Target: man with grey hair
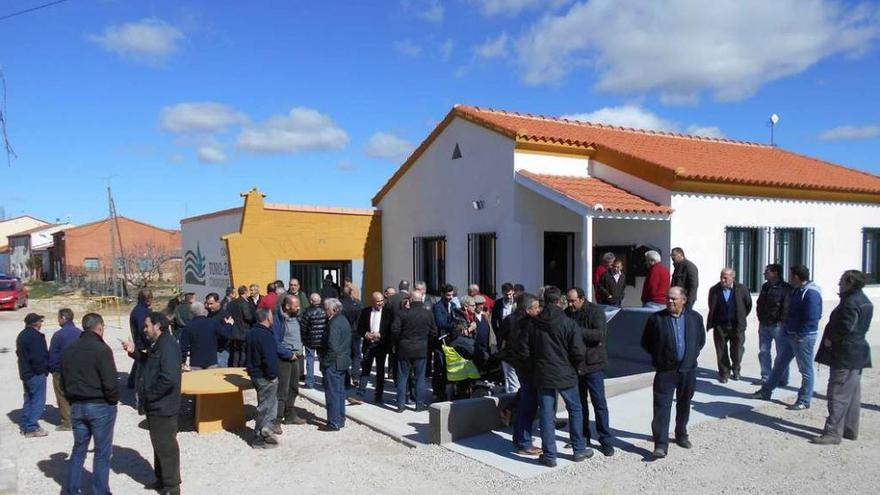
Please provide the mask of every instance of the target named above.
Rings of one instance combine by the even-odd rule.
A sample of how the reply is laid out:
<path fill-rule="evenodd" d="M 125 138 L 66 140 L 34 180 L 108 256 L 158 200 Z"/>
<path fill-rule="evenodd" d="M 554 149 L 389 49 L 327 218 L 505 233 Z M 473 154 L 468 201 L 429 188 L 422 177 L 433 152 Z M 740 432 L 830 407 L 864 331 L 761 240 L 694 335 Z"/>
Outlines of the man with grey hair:
<path fill-rule="evenodd" d="M 277 414 L 277 396 L 279 368 L 278 361 L 278 346 L 271 329 L 272 323 L 272 311 L 267 308 L 257 308 L 255 315 L 256 323 L 247 336 L 246 346 L 247 352 L 247 371 L 254 385 L 257 395 L 257 412 L 255 420 L 255 438 L 252 444 L 252 448 L 273 448 L 279 443 L 276 436 L 281 430 L 273 422 Z"/>
<path fill-rule="evenodd" d="M 309 389 L 313 388 L 315 383 L 314 364 L 318 353 L 323 345 L 323 339 L 327 324 L 327 316 L 324 308 L 322 305 L 322 299 L 320 293 L 312 293 L 309 297 L 310 306 L 303 311 L 300 321 L 302 332 L 303 345 L 305 350 L 305 381 L 304 388 Z"/>
<path fill-rule="evenodd" d="M 709 313 L 707 319 L 707 330 L 714 329 L 714 339 L 720 383 L 727 383 L 728 377 L 739 381 L 742 357 L 744 352 L 745 333 L 747 317 L 752 308 L 752 300 L 749 290 L 742 284 L 736 282 L 736 273 L 731 267 L 726 267 L 721 271 L 719 283 L 710 288 L 708 296 Z"/>
<path fill-rule="evenodd" d="M 593 284 L 596 300 L 598 300 L 600 295 L 597 289 L 595 289 L 599 284 L 606 272 L 610 270 L 616 259 L 614 252 L 607 252 L 602 255 L 601 263 L 595 268 L 593 276 Z"/>
<path fill-rule="evenodd" d="M 345 389 L 344 384 L 345 376 L 351 364 L 351 341 L 352 331 L 351 326 L 346 318 L 342 313 L 343 305 L 337 298 L 329 298 L 324 300 L 324 309 L 328 319 L 327 330 L 321 352 L 321 367 L 327 412 L 327 424 L 320 429 L 323 431 L 337 431 L 345 426 Z"/>
<path fill-rule="evenodd" d="M 189 369 L 196 370 L 218 368 L 218 359 L 219 339 L 230 339 L 234 332 L 233 317 L 227 316 L 222 322 L 208 317 L 208 310 L 202 302 L 193 302 L 191 306 L 193 317 L 183 331 L 180 338 L 180 345 L 183 362 L 189 361 Z"/>
<path fill-rule="evenodd" d="M 485 303 L 484 309 L 490 316 L 494 307 L 494 299 L 482 293 L 478 284 L 474 283 L 469 285 L 467 291 L 468 295 L 474 298 L 478 296 L 483 296 Z"/>
<path fill-rule="evenodd" d="M 92 474 L 93 493 L 110 493 L 109 480 L 110 462 L 119 395 L 117 373 L 113 352 L 103 339 L 104 323 L 101 315 L 90 313 L 83 317 L 82 323 L 85 330 L 77 340 L 62 352 L 60 366 L 63 392 L 71 407 L 71 415 L 74 443 L 68 463 L 65 487 L 66 493 L 79 493 L 81 476 L 90 441 L 94 438 L 94 454 Z"/>
<path fill-rule="evenodd" d="M 402 413 L 405 409 L 407 388 L 410 370 L 414 370 L 416 411 L 424 410 L 425 366 L 429 340 L 437 339 L 437 327 L 432 313 L 424 309 L 424 294 L 419 290 L 414 290 L 411 295 L 411 306 L 409 310 L 403 311 L 394 319 L 391 330 L 397 349 L 398 376 L 397 385 L 397 410 Z"/>
<path fill-rule="evenodd" d="M 658 251 L 650 250 L 645 253 L 645 259 L 648 270 L 646 278 L 644 282 L 641 300 L 644 307 L 659 310 L 664 309 L 668 292 L 670 285 L 670 273 L 668 268 L 661 263 L 661 257 Z"/>
<path fill-rule="evenodd" d="M 303 348 L 301 336 L 301 328 L 299 320 L 300 306 L 300 300 L 296 295 L 286 294 L 282 299 L 281 310 L 276 312 L 273 322 L 272 329 L 278 346 L 279 366 L 278 408 L 276 423 L 300 425 L 306 421 L 299 417 L 294 406 L 295 401 L 299 393 L 300 362 L 303 356 Z"/>
<path fill-rule="evenodd" d="M 419 290 L 425 295 L 424 306 L 427 310 L 432 310 L 433 307 L 439 299 L 439 298 L 433 295 L 429 294 L 427 289 L 427 285 L 425 281 L 420 280 L 413 283 L 413 287 L 418 290 Z"/>

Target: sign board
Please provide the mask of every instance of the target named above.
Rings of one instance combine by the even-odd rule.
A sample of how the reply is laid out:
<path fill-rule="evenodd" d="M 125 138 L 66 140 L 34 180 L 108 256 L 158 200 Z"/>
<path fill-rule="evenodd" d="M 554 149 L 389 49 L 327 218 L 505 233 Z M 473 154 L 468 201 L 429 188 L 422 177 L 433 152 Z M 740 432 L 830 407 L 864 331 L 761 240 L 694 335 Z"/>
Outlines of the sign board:
<path fill-rule="evenodd" d="M 225 242 L 221 240 L 222 236 L 240 231 L 242 211 L 238 209 L 225 214 L 181 223 L 183 262 L 182 288 L 184 292 L 194 292 L 197 300 L 202 300 L 208 293 L 215 292 L 222 297 L 226 288 L 230 285 L 230 276 L 228 255 Z"/>

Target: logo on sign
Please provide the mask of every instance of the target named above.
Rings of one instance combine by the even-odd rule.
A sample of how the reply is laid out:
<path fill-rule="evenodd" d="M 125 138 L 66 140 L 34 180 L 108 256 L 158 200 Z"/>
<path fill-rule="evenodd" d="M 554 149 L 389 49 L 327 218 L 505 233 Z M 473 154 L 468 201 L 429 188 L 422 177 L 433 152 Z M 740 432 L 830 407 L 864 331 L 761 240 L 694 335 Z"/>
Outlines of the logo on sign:
<path fill-rule="evenodd" d="M 199 285 L 206 286 L 206 266 L 205 257 L 201 254 L 199 242 L 197 244 L 197 248 L 195 252 L 191 250 L 187 250 L 184 257 L 184 279 L 187 284 Z"/>

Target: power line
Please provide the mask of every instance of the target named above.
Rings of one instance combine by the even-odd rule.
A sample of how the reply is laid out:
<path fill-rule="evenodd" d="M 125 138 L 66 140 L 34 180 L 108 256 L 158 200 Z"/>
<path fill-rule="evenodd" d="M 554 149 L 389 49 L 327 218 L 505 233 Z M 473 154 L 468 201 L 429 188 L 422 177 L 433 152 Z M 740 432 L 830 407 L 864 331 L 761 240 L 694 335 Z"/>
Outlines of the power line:
<path fill-rule="evenodd" d="M 8 14 L 0 17 L 0 21 L 42 9 L 56 5 L 67 1 L 69 0 L 56 0 L 51 2 L 41 5 Z"/>

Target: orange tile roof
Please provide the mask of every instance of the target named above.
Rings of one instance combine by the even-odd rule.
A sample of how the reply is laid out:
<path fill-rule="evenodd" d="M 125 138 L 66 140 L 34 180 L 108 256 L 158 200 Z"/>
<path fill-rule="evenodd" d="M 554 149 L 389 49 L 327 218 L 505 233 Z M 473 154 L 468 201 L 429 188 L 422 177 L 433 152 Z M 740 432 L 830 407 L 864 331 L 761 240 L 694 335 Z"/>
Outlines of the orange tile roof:
<path fill-rule="evenodd" d="M 658 214 L 667 215 L 673 212 L 671 208 L 655 203 L 600 179 L 593 177 L 562 176 L 541 174 L 521 170 L 517 173 L 595 210 L 620 213 L 647 214 Z"/>
<path fill-rule="evenodd" d="M 673 179 L 752 185 L 876 194 L 880 192 L 880 177 L 767 145 L 725 139 L 709 138 L 671 133 L 633 129 L 461 105 L 457 105 L 453 110 L 454 114 L 521 141 L 582 147 L 592 147 L 599 151 L 605 150 L 628 157 L 658 168 L 658 172 L 672 174 Z"/>

